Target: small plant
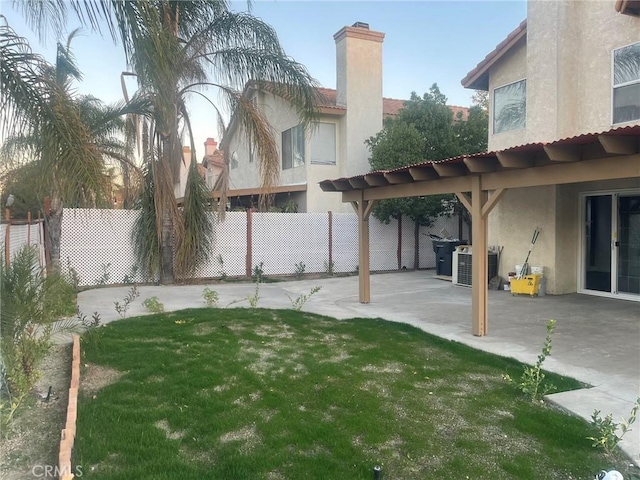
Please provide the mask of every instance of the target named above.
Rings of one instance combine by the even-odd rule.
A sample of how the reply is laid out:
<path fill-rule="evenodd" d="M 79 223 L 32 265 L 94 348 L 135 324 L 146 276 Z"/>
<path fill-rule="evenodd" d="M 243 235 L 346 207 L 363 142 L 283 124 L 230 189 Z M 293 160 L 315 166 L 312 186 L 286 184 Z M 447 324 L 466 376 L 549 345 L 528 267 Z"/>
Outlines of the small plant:
<path fill-rule="evenodd" d="M 83 334 L 82 339 L 89 344 L 94 345 L 98 342 L 99 336 L 99 327 L 102 326 L 100 315 L 96 310 L 90 318 L 88 318 L 81 312 L 78 307 L 76 316 L 78 323 L 84 327 L 85 331 Z"/>
<path fill-rule="evenodd" d="M 253 275 L 252 277 L 255 283 L 260 283 L 263 281 L 264 277 L 263 262 L 261 262 L 253 267 Z"/>
<path fill-rule="evenodd" d="M 126 314 L 129 307 L 135 300 L 140 294 L 135 285 L 129 291 L 127 295 L 123 300 L 122 304 L 119 302 L 114 302 L 115 309 L 122 318 L 126 318 Z"/>
<path fill-rule="evenodd" d="M 290 301 L 293 309 L 297 311 L 300 311 L 306 302 L 315 294 L 322 288 L 320 286 L 316 286 L 311 289 L 310 294 L 304 295 L 304 294 L 294 299 L 287 294 Z"/>
<path fill-rule="evenodd" d="M 520 391 L 526 395 L 533 401 L 541 401 L 543 396 L 557 388 L 554 385 L 544 382 L 545 376 L 542 370 L 542 366 L 545 360 L 550 354 L 552 346 L 552 335 L 555 328 L 556 320 L 550 319 L 546 327 L 547 333 L 545 343 L 535 365 L 525 367 L 519 383 L 514 380 L 508 375 L 503 375 L 503 378 L 517 387 Z"/>
<path fill-rule="evenodd" d="M 217 292 L 213 290 L 212 290 L 208 287 L 207 286 L 204 290 L 202 295 L 208 307 L 212 307 L 210 308 L 216 307 L 219 300 L 219 296 Z"/>
<path fill-rule="evenodd" d="M 300 279 L 304 274 L 305 272 L 306 266 L 302 261 L 296 264 L 295 265 L 295 272 L 296 278 Z"/>
<path fill-rule="evenodd" d="M 138 270 L 138 266 L 137 265 L 133 265 L 129 273 L 125 274 L 123 281 L 124 284 L 133 284 L 135 281 L 137 274 Z"/>
<path fill-rule="evenodd" d="M 223 258 L 221 254 L 220 253 L 217 257 L 217 262 L 219 263 L 220 267 L 218 273 L 221 280 L 225 280 L 227 277 L 227 275 L 224 269 L 224 262 Z"/>
<path fill-rule="evenodd" d="M 148 311 L 152 313 L 160 313 L 164 312 L 164 306 L 159 300 L 157 296 L 153 296 L 144 300 L 142 304 L 146 309 Z"/>
<path fill-rule="evenodd" d="M 612 414 L 602 417 L 599 410 L 594 410 L 592 417 L 592 424 L 597 431 L 597 436 L 586 437 L 593 442 L 592 445 L 595 448 L 602 448 L 607 455 L 612 455 L 613 451 L 625 434 L 631 431 L 631 425 L 635 423 L 638 411 L 640 408 L 640 396 L 631 410 L 630 416 L 627 420 L 623 419 L 621 423 L 614 422 Z M 620 429 L 620 433 L 618 435 L 618 429 Z"/>
<path fill-rule="evenodd" d="M 71 264 L 70 258 L 67 256 L 67 278 L 69 282 L 74 288 L 77 293 L 79 287 L 80 279 L 79 275 L 77 271 Z"/>
<path fill-rule="evenodd" d="M 95 280 L 95 284 L 98 285 L 105 285 L 109 282 L 110 276 L 109 269 L 111 265 L 112 264 L 108 263 L 106 264 L 101 264 L 102 273 L 101 277 Z"/>
<path fill-rule="evenodd" d="M 326 261 L 324 262 L 324 266 L 325 270 L 328 275 L 333 275 L 335 271 L 335 264 L 332 259 L 331 261 Z"/>
<path fill-rule="evenodd" d="M 75 331 L 76 323 L 69 321 L 57 321 L 60 317 L 74 314 L 76 291 L 66 278 L 56 272 L 48 274 L 38 266 L 38 251 L 30 246 L 25 246 L 18 251 L 9 266 L 4 263 L 4 256 L 0 254 L 0 323 L 2 331 L 0 339 L 0 426 L 2 431 L 6 431 L 10 425 L 14 414 L 33 387 L 40 374 L 40 364 L 50 350 L 52 336 L 58 333 Z"/>
<path fill-rule="evenodd" d="M 256 280 L 255 286 L 255 290 L 253 295 L 249 295 L 247 296 L 247 300 L 249 303 L 251 308 L 257 308 L 258 302 L 260 298 L 259 294 L 259 290 L 260 282 Z"/>

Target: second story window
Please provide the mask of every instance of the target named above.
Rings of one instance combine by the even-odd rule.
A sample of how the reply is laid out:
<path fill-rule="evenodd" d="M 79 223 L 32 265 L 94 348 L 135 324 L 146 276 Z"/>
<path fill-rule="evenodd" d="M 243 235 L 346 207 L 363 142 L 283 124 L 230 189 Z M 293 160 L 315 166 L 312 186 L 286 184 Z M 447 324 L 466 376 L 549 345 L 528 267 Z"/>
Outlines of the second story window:
<path fill-rule="evenodd" d="M 640 119 L 640 42 L 613 51 L 613 124 L 628 122 Z"/>
<path fill-rule="evenodd" d="M 493 134 L 525 128 L 526 124 L 526 79 L 493 89 Z"/>
<path fill-rule="evenodd" d="M 305 165 L 305 143 L 304 128 L 301 124 L 297 126 L 282 132 L 282 168 L 283 170 Z"/>
<path fill-rule="evenodd" d="M 336 125 L 332 123 L 316 123 L 311 133 L 310 144 L 310 160 L 312 164 L 336 165 Z"/>

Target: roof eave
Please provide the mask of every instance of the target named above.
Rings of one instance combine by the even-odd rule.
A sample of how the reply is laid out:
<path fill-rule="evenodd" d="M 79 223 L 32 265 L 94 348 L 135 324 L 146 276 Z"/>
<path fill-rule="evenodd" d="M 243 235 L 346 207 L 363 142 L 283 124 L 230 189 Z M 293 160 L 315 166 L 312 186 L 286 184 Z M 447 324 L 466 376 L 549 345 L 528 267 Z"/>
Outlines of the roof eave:
<path fill-rule="evenodd" d="M 527 27 L 527 21 L 525 20 L 512 32 L 491 52 L 473 69 L 460 81 L 463 87 L 472 89 L 488 91 L 489 70 L 505 55 L 514 47 L 522 41 L 526 41 Z"/>

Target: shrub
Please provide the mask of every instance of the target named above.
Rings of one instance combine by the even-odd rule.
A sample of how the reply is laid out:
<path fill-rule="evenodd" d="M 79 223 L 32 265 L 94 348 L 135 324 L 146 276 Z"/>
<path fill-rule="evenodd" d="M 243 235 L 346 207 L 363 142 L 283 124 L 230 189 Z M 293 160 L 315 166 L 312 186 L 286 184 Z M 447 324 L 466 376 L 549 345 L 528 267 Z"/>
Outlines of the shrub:
<path fill-rule="evenodd" d="M 147 310 L 152 313 L 160 313 L 164 312 L 164 306 L 159 300 L 157 296 L 153 296 L 144 300 L 142 303 Z"/>
<path fill-rule="evenodd" d="M 219 299 L 219 295 L 216 291 L 212 290 L 208 287 L 207 286 L 204 290 L 202 295 L 208 307 L 216 307 Z"/>
<path fill-rule="evenodd" d="M 4 366 L 1 379 L 4 395 L 2 413 L 3 424 L 6 426 L 24 397 L 32 388 L 39 375 L 39 365 L 50 349 L 52 335 L 59 332 L 75 330 L 75 323 L 70 321 L 54 323 L 61 317 L 75 310 L 75 288 L 59 274 L 55 273 L 47 275 L 39 265 L 37 251 L 32 247 L 26 246 L 19 250 L 8 266 L 4 262 L 4 257 L 0 261 L 0 299 L 2 306 L 0 313 L 0 352 Z"/>

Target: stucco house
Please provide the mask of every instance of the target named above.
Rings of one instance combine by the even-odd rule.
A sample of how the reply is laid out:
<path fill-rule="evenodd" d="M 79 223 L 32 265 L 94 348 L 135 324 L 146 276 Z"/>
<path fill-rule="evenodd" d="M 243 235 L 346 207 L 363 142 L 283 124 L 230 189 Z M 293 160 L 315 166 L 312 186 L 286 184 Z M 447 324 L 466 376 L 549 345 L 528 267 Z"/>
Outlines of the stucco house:
<path fill-rule="evenodd" d="M 461 81 L 464 87 L 489 91 L 490 117 L 488 151 L 498 151 L 525 144 L 544 143 L 627 126 L 640 125 L 640 16 L 618 14 L 615 1 L 581 2 L 529 0 L 526 19 Z M 489 244 L 504 245 L 502 276 L 524 260 L 533 228 L 540 225 L 542 233 L 532 261 L 547 268 L 548 292 L 557 294 L 579 292 L 640 300 L 640 178 L 629 179 L 542 186 L 509 190 L 488 217 Z"/>
<path fill-rule="evenodd" d="M 503 277 L 524 261 L 535 226 L 542 229 L 530 263 L 543 266 L 548 294 L 560 294 L 576 292 L 640 302 L 640 18 L 637 0 L 570 2 L 562 0 L 529 0 L 527 18 L 461 81 L 465 87 L 490 91 L 490 116 L 489 151 L 362 175 L 323 180 L 320 187 L 327 192 L 339 192 L 342 200 L 357 206 L 359 224 L 360 302 L 370 302 L 368 218 L 374 203 L 381 199 L 448 193 L 455 193 L 472 215 L 472 333 L 481 337 L 488 333 L 487 250 L 489 245 L 504 246 L 499 272 Z"/>
<path fill-rule="evenodd" d="M 319 92 L 323 98 L 317 106 L 318 119 L 308 131 L 302 131 L 297 113 L 284 98 L 251 84 L 247 85 L 244 92 L 261 110 L 275 130 L 281 158 L 280 184 L 274 189 L 276 205 L 292 202 L 296 204 L 298 212 L 353 212 L 352 208 L 342 203 L 339 197 L 323 192 L 319 186 L 320 181 L 329 177 L 351 176 L 369 171 L 369 152 L 364 142 L 383 128 L 383 118 L 396 115 L 404 105 L 404 100 L 384 98 L 382 80 L 382 48 L 384 33 L 372 31 L 366 23 L 358 22 L 350 27 L 344 27 L 334 35 L 336 46 L 336 89 L 321 88 Z M 232 205 L 252 206 L 257 202 L 261 186 L 256 156 L 243 131 L 234 121 L 232 116 L 231 123 L 220 147 L 229 154 L 229 200 Z M 451 107 L 455 116 L 459 112 L 466 118 L 467 108 Z"/>

